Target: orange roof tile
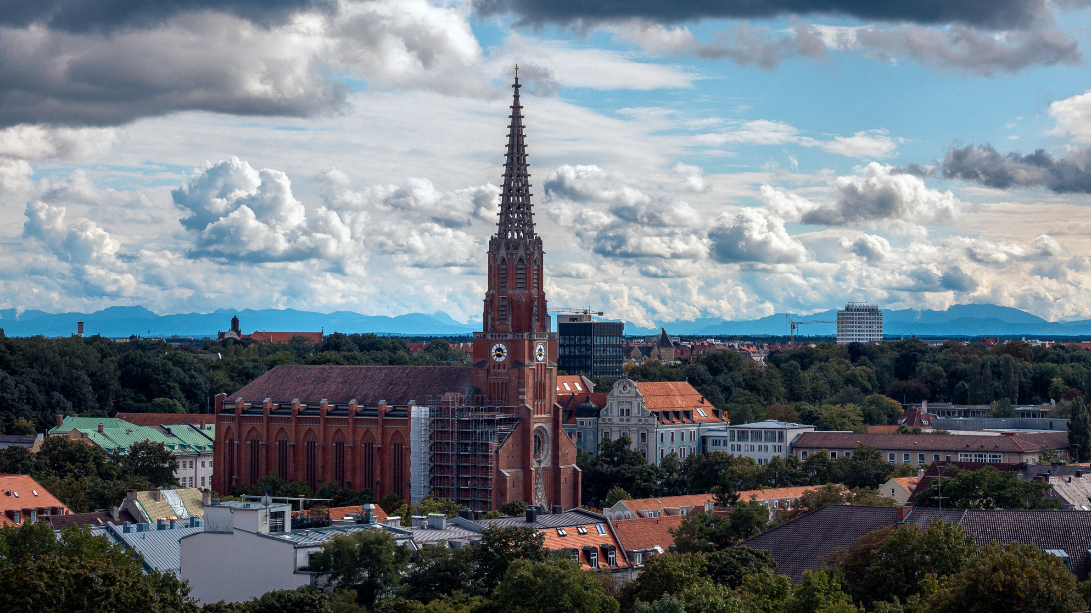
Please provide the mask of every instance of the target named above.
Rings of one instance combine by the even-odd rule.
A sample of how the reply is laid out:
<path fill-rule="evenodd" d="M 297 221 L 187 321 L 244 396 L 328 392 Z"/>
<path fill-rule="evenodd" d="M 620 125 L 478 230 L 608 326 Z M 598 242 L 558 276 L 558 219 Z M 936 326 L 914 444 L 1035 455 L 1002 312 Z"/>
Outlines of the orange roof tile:
<path fill-rule="evenodd" d="M 28 516 L 30 511 L 48 511 L 53 513 L 66 514 L 72 513 L 65 505 L 28 475 L 0 474 L 0 527 L 10 525 L 20 525 Z M 15 512 L 20 512 L 20 522 L 15 522 Z"/>
<path fill-rule="evenodd" d="M 329 516 L 331 521 L 345 520 L 348 515 L 363 515 L 363 505 L 352 506 L 332 507 L 328 509 Z M 385 511 L 377 505 L 375 505 L 374 514 L 379 523 L 385 523 L 388 517 Z"/>
<path fill-rule="evenodd" d="M 869 425 L 867 431 L 870 434 L 892 434 L 896 432 L 898 426 L 886 425 Z"/>
<path fill-rule="evenodd" d="M 895 483 L 896 482 L 908 491 L 913 492 L 919 482 L 919 477 L 902 477 L 900 478 L 894 478 Z"/>
<path fill-rule="evenodd" d="M 575 393 L 584 393 L 589 391 L 584 382 L 582 376 L 576 375 L 560 375 L 556 377 L 557 383 L 557 390 L 558 394 L 563 395 Z"/>
<path fill-rule="evenodd" d="M 609 524 L 602 523 L 606 530 L 606 534 L 599 534 L 595 522 L 580 526 L 567 526 L 563 528 L 552 528 L 539 530 L 545 537 L 544 548 L 554 551 L 572 548 L 580 550 L 580 568 L 591 569 L 589 562 L 582 549 L 586 546 L 593 547 L 598 551 L 598 558 L 600 569 L 623 568 L 629 567 L 622 549 L 610 528 Z M 600 546 L 604 544 L 613 545 L 616 549 L 615 567 L 610 567 L 607 563 L 607 558 Z M 558 530 L 563 530 L 566 536 L 561 536 Z M 586 533 L 580 534 L 581 527 Z"/>
<path fill-rule="evenodd" d="M 714 407 L 688 382 L 634 382 L 638 390 L 644 398 L 644 407 L 651 411 L 693 411 L 693 420 L 699 422 L 714 422 L 723 421 L 716 417 L 713 411 Z M 695 410 L 699 408 L 705 413 L 704 418 Z"/>
<path fill-rule="evenodd" d="M 803 486 L 799 487 L 773 488 L 743 491 L 738 492 L 740 501 L 750 501 L 752 497 L 758 501 L 793 499 L 800 497 L 805 492 L 810 490 L 819 489 L 819 486 Z"/>
<path fill-rule="evenodd" d="M 687 516 L 679 515 L 668 515 L 661 517 L 623 519 L 613 520 L 613 526 L 618 540 L 626 550 L 652 549 L 657 546 L 665 552 L 674 544 L 674 537 L 669 533 L 669 529 L 679 526 Z"/>
<path fill-rule="evenodd" d="M 699 494 L 695 495 L 688 495 L 653 498 L 625 500 L 621 501 L 629 511 L 635 513 L 642 510 L 686 507 L 690 506 L 699 507 L 703 510 L 705 504 L 714 501 L 714 496 L 711 494 Z"/>

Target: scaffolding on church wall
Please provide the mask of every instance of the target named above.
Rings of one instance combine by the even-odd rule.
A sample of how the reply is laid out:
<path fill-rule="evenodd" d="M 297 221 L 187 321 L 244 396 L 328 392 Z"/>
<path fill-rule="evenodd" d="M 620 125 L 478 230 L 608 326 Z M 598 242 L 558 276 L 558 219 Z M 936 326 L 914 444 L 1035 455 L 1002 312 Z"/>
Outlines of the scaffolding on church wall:
<path fill-rule="evenodd" d="M 429 467 L 430 447 L 429 443 L 431 415 L 431 406 L 412 406 L 410 413 L 410 495 L 412 504 L 417 504 L 428 495 L 430 488 L 430 471 Z"/>
<path fill-rule="evenodd" d="M 466 403 L 461 395 L 447 394 L 442 399 L 430 402 L 430 425 L 428 436 L 430 479 L 430 492 L 434 497 L 451 499 L 460 506 L 480 511 L 490 511 L 493 504 L 497 452 L 519 424 L 512 407 L 500 407 L 492 405 L 483 397 L 477 397 L 470 403 Z"/>

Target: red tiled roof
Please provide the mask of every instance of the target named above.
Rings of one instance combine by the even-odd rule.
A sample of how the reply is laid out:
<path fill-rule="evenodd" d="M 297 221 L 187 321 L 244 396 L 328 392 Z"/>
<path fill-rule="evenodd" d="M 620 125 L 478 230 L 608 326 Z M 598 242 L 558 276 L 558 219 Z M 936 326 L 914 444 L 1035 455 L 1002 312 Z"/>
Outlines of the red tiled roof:
<path fill-rule="evenodd" d="M 557 385 L 557 394 L 562 395 L 576 393 L 581 393 L 589 391 L 587 388 L 582 376 L 576 375 L 559 375 L 556 377 Z M 568 384 L 568 389 L 563 385 L 566 383 Z"/>
<path fill-rule="evenodd" d="M 40 511 L 55 510 L 51 512 L 67 513 L 71 512 L 65 505 L 28 475 L 0 474 L 0 527 L 10 525 L 20 525 L 27 517 L 31 510 Z M 20 519 L 18 523 L 14 521 L 14 512 L 20 512 Z"/>
<path fill-rule="evenodd" d="M 448 392 L 460 393 L 467 399 L 472 398 L 472 368 L 451 366 L 351 366 L 329 365 L 279 365 L 228 397 L 227 402 L 233 402 L 239 398 L 258 404 L 268 397 L 275 403 L 288 403 L 296 399 L 305 404 L 319 404 L 324 398 L 332 404 L 346 404 L 355 398 L 360 406 L 374 406 L 384 399 L 389 406 L 406 406 L 410 400 L 423 404 Z"/>
<path fill-rule="evenodd" d="M 316 343 L 323 342 L 323 332 L 272 332 L 256 331 L 249 335 L 245 335 L 244 338 L 249 338 L 255 341 L 264 342 L 285 343 L 289 342 L 296 336 L 303 336 Z"/>
<path fill-rule="evenodd" d="M 364 515 L 363 505 L 354 506 L 332 507 L 327 510 L 331 521 L 345 520 L 348 515 Z M 388 517 L 385 511 L 376 504 L 373 513 L 379 523 L 385 523 Z"/>
<path fill-rule="evenodd" d="M 629 550 L 651 549 L 659 546 L 665 553 L 674 543 L 674 537 L 669 533 L 669 529 L 678 527 L 687 516 L 681 515 L 667 515 L 660 517 L 625 519 L 613 520 L 613 526 L 618 539 L 624 549 Z"/>
<path fill-rule="evenodd" d="M 919 477 L 902 477 L 900 478 L 894 478 L 893 480 L 903 487 L 910 493 L 914 492 L 915 489 L 919 481 Z"/>
<path fill-rule="evenodd" d="M 853 449 L 861 443 L 881 450 L 914 451 L 991 452 L 1032 453 L 1037 452 L 1042 444 L 1056 444 L 1058 449 L 1068 448 L 1066 433 L 1055 433 L 1062 436 L 1021 435 L 1015 436 L 970 435 L 898 434 L 869 434 L 838 432 L 804 432 L 792 446 L 796 449 Z"/>
<path fill-rule="evenodd" d="M 585 547 L 593 547 L 597 550 L 598 556 L 599 568 L 605 570 L 613 568 L 628 568 L 629 566 L 624 553 L 608 524 L 602 523 L 606 528 L 606 534 L 599 534 L 595 523 L 588 524 L 568 526 L 561 528 L 551 528 L 538 530 L 545 536 L 544 547 L 549 550 L 556 551 L 573 548 L 579 550 L 580 567 L 591 569 L 587 556 L 581 548 Z M 604 544 L 616 547 L 615 566 L 611 568 L 607 563 L 607 557 L 600 546 Z M 564 530 L 565 536 L 560 535 L 559 530 Z M 587 533 L 579 534 L 581 528 Z"/>
<path fill-rule="evenodd" d="M 797 499 L 804 493 L 811 490 L 819 489 L 821 486 L 801 486 L 799 487 L 773 488 L 743 491 L 738 492 L 739 500 L 744 502 L 750 501 L 752 497 L 759 501 L 791 499 Z M 844 490 L 844 486 L 840 486 Z"/>
<path fill-rule="evenodd" d="M 141 522 L 127 510 L 121 509 L 119 513 L 119 519 L 115 522 L 110 512 L 105 510 L 99 510 L 83 513 L 76 513 L 65 515 L 52 515 L 48 517 L 50 527 L 54 530 L 62 530 L 70 525 L 87 526 L 101 526 L 107 523 L 121 524 L 127 521 L 134 524 Z"/>
<path fill-rule="evenodd" d="M 894 434 L 896 431 L 898 426 L 884 425 L 869 425 L 867 428 L 867 434 Z"/>
<path fill-rule="evenodd" d="M 686 507 L 693 506 L 703 510 L 706 504 L 715 500 L 713 494 L 698 494 L 696 495 L 688 495 L 628 500 L 621 501 L 630 512 L 635 513 L 642 510 Z"/>
<path fill-rule="evenodd" d="M 717 422 L 722 420 L 716 418 L 713 405 L 709 402 L 688 382 L 634 382 L 638 390 L 644 398 L 644 406 L 650 411 L 693 411 L 693 419 L 697 422 Z M 700 408 L 707 414 L 703 418 L 695 409 Z"/>
<path fill-rule="evenodd" d="M 153 413 L 119 413 L 114 417 L 135 425 L 152 427 L 160 425 L 188 425 L 199 426 L 202 420 L 208 425 L 215 425 L 215 415 L 197 414 Z"/>

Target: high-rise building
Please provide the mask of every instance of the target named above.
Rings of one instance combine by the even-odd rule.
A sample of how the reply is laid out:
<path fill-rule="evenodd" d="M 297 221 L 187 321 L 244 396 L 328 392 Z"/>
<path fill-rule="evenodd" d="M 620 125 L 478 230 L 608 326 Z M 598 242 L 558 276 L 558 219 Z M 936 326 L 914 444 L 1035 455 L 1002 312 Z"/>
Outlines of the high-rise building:
<path fill-rule="evenodd" d="M 591 315 L 582 313 L 573 315 L 558 315 L 558 368 L 570 375 L 582 375 L 590 377 L 621 377 L 623 360 L 622 347 L 624 324 L 620 322 L 596 322 Z"/>
<path fill-rule="evenodd" d="M 854 342 L 867 343 L 874 343 L 881 342 L 883 338 L 883 330 L 882 313 L 878 306 L 860 302 L 849 302 L 844 309 L 837 312 L 837 334 L 836 343 L 841 344 L 846 344 Z"/>

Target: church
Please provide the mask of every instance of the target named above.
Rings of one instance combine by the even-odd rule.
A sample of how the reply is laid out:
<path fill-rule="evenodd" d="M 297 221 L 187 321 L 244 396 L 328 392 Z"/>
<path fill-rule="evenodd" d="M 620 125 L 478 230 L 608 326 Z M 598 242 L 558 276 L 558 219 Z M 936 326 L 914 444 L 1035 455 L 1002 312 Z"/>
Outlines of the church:
<path fill-rule="evenodd" d="M 535 232 L 519 84 L 516 71 L 498 224 L 488 246 L 488 286 L 483 305 L 483 330 L 474 334 L 471 367 L 279 365 L 234 393 L 217 395 L 214 491 L 227 494 L 233 486 L 253 483 L 272 472 L 289 481 L 303 480 L 314 492 L 329 481 L 357 490 L 369 489 L 377 499 L 391 493 L 415 501 L 429 494 L 450 499 L 473 510 L 490 511 L 511 500 L 567 509 L 580 506 L 581 483 L 574 442 L 562 431 L 561 408 L 557 403 L 557 334 L 552 332 L 544 289 L 543 244 Z"/>

